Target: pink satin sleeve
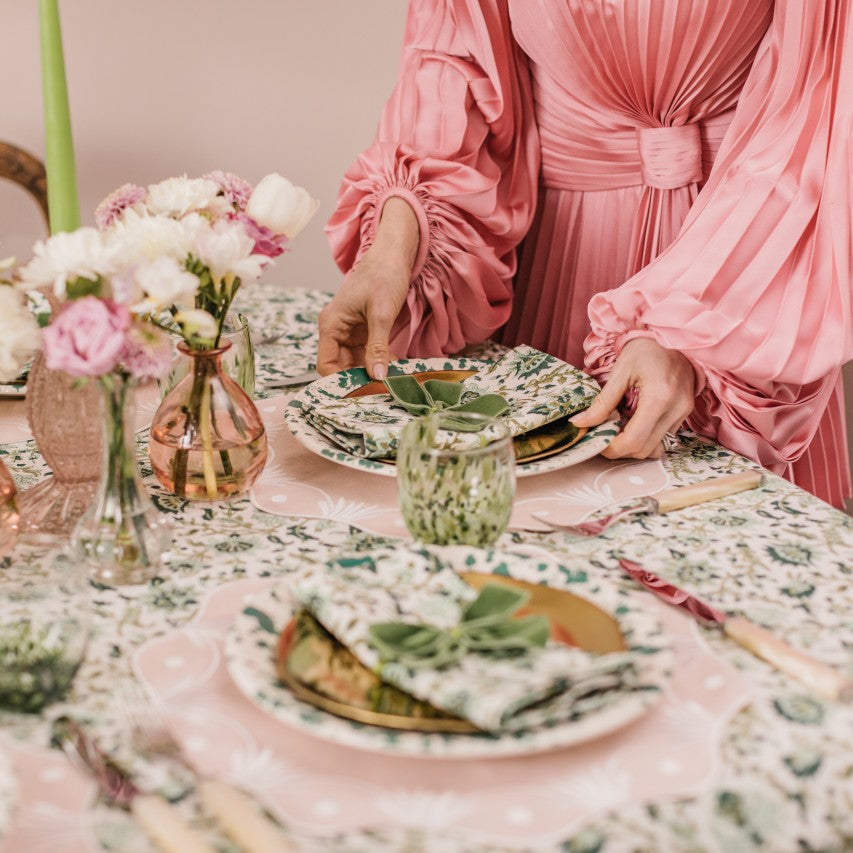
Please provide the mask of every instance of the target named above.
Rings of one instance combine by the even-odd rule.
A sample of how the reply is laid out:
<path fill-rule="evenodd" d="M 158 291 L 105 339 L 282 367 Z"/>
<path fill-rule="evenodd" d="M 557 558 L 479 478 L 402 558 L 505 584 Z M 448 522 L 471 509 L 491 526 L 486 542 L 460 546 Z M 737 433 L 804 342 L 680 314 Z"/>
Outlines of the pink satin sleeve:
<path fill-rule="evenodd" d="M 410 4 L 398 83 L 385 107 L 373 145 L 360 156 L 344 177 L 336 210 L 326 227 L 334 258 L 344 272 L 349 271 L 372 242 L 381 209 L 388 197 L 401 196 L 412 205 L 420 224 L 420 246 L 407 301 L 392 331 L 391 350 L 396 356 L 448 354 L 485 339 L 507 320 L 511 307 L 516 246 L 529 228 L 535 206 L 539 157 L 528 71 L 511 35 L 506 4 L 498 0 L 414 0 Z"/>
<path fill-rule="evenodd" d="M 617 289 L 595 296 L 590 303 L 591 333 L 585 343 L 588 367 L 605 379 L 622 346 L 633 337 L 647 336 L 688 356 L 706 383 L 689 424 L 695 429 L 778 471 L 802 454 L 813 438 L 844 362 L 853 358 L 853 329 L 851 311 L 853 168 L 850 143 L 853 130 L 853 0 L 777 0 L 773 20 L 759 51 L 707 185 L 699 195 L 674 243 L 656 260 Z"/>

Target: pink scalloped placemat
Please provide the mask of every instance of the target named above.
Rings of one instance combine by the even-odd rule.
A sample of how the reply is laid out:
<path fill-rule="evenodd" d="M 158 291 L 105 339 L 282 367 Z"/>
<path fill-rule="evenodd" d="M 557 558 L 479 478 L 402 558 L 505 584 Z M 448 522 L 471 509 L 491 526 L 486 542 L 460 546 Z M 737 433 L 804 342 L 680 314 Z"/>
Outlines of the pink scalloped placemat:
<path fill-rule="evenodd" d="M 691 619 L 649 597 L 648 604 L 663 623 L 677 656 L 674 674 L 662 701 L 636 722 L 612 734 L 569 749 L 513 759 L 456 760 L 424 759 L 376 754 L 329 743 L 275 720 L 243 695 L 229 678 L 223 658 L 222 641 L 245 596 L 263 590 L 276 580 L 247 580 L 221 587 L 206 600 L 196 618 L 187 627 L 147 643 L 134 654 L 134 671 L 163 707 L 172 728 L 201 772 L 224 778 L 250 791 L 284 822 L 308 833 L 344 832 L 371 826 L 403 826 L 458 832 L 482 842 L 546 844 L 566 837 L 597 814 L 633 803 L 665 800 L 697 793 L 710 784 L 717 769 L 719 741 L 727 722 L 750 698 L 749 684 L 732 666 L 712 654 Z"/>
<path fill-rule="evenodd" d="M 293 437 L 284 422 L 282 414 L 289 396 L 281 395 L 256 402 L 268 432 L 269 454 L 265 469 L 250 491 L 250 499 L 259 509 L 277 515 L 338 520 L 378 535 L 409 538 L 398 505 L 395 479 L 376 475 L 337 464 L 308 450 Z M 510 528 L 546 531 L 549 527 L 537 519 L 536 514 L 564 524 L 578 523 L 593 512 L 609 504 L 658 492 L 670 484 L 669 476 L 659 460 L 615 462 L 596 457 L 571 467 L 518 480 L 516 498 Z"/>
<path fill-rule="evenodd" d="M 278 722 L 246 698 L 231 681 L 223 661 L 223 639 L 245 596 L 262 591 L 277 581 L 262 578 L 225 584 L 206 598 L 192 623 L 140 646 L 133 658 L 134 672 L 160 705 L 168 723 L 199 772 L 230 781 L 251 793 L 283 822 L 302 832 L 323 835 L 372 827 L 403 827 L 437 833 L 449 832 L 476 842 L 518 846 L 553 845 L 605 811 L 647 801 L 660 801 L 698 794 L 713 782 L 717 769 L 719 744 L 728 720 L 751 699 L 748 682 L 730 665 L 712 654 L 691 619 L 649 597 L 648 605 L 664 625 L 676 655 L 675 671 L 662 701 L 638 721 L 610 735 L 575 747 L 528 757 L 458 761 L 385 756 L 332 744 Z M 100 849 L 95 837 L 94 785 L 58 751 L 6 742 L 17 779 L 17 800 L 8 834 L 0 843 L 0 850 L 84 853 Z"/>

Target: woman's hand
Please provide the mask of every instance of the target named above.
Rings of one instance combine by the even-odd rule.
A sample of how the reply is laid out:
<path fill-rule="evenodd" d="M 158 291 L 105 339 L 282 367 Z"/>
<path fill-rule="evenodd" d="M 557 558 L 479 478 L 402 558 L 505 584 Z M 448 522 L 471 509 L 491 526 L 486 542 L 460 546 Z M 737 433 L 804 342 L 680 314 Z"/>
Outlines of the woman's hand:
<path fill-rule="evenodd" d="M 694 407 L 694 388 L 695 376 L 692 364 L 679 352 L 665 348 L 650 338 L 636 338 L 626 344 L 614 363 L 610 378 L 587 410 L 570 419 L 578 427 L 592 427 L 604 422 L 626 393 L 636 387 L 638 396 L 635 410 L 622 431 L 603 452 L 603 456 L 613 459 L 626 457 L 642 459 L 661 457 L 664 435 L 679 428 Z"/>
<path fill-rule="evenodd" d="M 386 378 L 389 359 L 389 338 L 392 327 L 404 304 L 419 243 L 419 225 L 408 202 L 393 196 L 385 203 L 373 243 L 350 272 L 341 287 L 319 317 L 319 340 L 316 370 L 324 375 L 364 364 L 372 378 Z"/>

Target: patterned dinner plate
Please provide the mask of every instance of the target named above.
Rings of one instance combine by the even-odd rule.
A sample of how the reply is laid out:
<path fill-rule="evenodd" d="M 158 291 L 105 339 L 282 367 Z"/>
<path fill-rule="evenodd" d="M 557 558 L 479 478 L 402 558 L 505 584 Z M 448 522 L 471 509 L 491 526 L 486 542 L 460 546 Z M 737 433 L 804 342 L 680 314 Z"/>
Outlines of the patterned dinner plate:
<path fill-rule="evenodd" d="M 358 456 L 342 448 L 306 419 L 305 410 L 316 405 L 357 395 L 360 389 L 372 383 L 364 368 L 353 368 L 317 380 L 299 391 L 289 401 L 284 413 L 285 420 L 294 437 L 309 450 L 332 461 L 355 469 L 392 477 L 396 477 L 396 467 L 391 463 Z M 608 421 L 587 431 L 580 439 L 563 450 L 548 456 L 538 455 L 529 461 L 520 460 L 516 467 L 516 477 L 530 476 L 570 467 L 597 455 L 606 448 L 619 431 L 616 417 L 612 416 Z M 394 362 L 389 369 L 392 375 L 420 373 L 435 373 L 445 376 L 449 373 L 468 374 L 482 369 L 488 362 L 459 357 L 455 358 L 404 359 Z"/>
<path fill-rule="evenodd" d="M 278 677 L 276 658 L 280 635 L 300 608 L 291 593 L 287 579 L 267 591 L 247 598 L 228 632 L 225 645 L 226 665 L 235 684 L 252 702 L 284 724 L 305 731 L 321 739 L 364 750 L 411 756 L 460 759 L 517 756 L 574 746 L 622 728 L 648 711 L 661 697 L 672 670 L 672 655 L 659 622 L 636 604 L 637 596 L 582 575 L 574 575 L 554 560 L 506 552 L 461 548 L 466 572 L 502 575 L 535 584 L 565 587 L 567 576 L 571 576 L 571 592 L 613 617 L 629 650 L 639 651 L 636 678 L 632 686 L 602 694 L 599 701 L 586 706 L 571 720 L 551 720 L 536 728 L 503 734 L 400 731 L 358 722 L 329 713 L 297 698 Z"/>

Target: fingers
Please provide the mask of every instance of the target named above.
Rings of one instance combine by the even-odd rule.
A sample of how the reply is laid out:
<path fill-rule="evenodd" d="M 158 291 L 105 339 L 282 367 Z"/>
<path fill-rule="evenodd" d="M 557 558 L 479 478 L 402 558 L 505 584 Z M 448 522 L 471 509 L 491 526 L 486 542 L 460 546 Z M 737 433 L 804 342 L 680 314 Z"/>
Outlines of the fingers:
<path fill-rule="evenodd" d="M 664 436 L 678 428 L 692 410 L 692 402 L 673 392 L 661 392 L 655 393 L 646 388 L 645 393 L 641 391 L 635 412 L 621 432 L 601 454 L 610 459 L 624 458 L 660 458 L 665 448 Z"/>
<path fill-rule="evenodd" d="M 316 363 L 318 374 L 327 375 L 363 363 L 366 332 L 363 321 L 359 322 L 357 318 L 351 318 L 337 307 L 334 300 L 320 314 L 318 319 L 319 339 Z"/>
<path fill-rule="evenodd" d="M 628 389 L 626 381 L 618 376 L 615 371 L 610 379 L 586 410 L 571 417 L 569 422 L 579 427 L 592 427 L 603 423 L 617 407 L 621 399 Z"/>
<path fill-rule="evenodd" d="M 390 357 L 389 348 L 389 340 L 391 329 L 397 313 L 387 310 L 387 305 L 383 304 L 378 306 L 371 306 L 367 319 L 368 334 L 364 354 L 364 363 L 370 376 L 376 379 L 385 379 L 388 374 L 388 365 Z"/>

